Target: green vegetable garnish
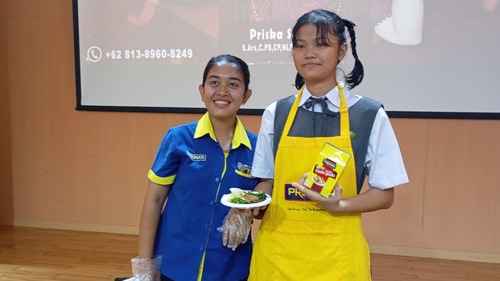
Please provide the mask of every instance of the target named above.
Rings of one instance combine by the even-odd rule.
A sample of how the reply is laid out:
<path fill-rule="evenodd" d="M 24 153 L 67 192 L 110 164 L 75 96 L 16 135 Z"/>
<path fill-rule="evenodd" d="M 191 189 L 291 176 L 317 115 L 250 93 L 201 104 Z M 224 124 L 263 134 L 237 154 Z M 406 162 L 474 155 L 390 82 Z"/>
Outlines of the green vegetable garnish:
<path fill-rule="evenodd" d="M 265 200 L 266 200 L 266 194 L 263 192 L 248 191 L 238 190 L 237 192 L 233 192 L 231 193 L 231 197 L 228 201 L 232 203 L 239 204 L 251 204 L 261 202 Z"/>

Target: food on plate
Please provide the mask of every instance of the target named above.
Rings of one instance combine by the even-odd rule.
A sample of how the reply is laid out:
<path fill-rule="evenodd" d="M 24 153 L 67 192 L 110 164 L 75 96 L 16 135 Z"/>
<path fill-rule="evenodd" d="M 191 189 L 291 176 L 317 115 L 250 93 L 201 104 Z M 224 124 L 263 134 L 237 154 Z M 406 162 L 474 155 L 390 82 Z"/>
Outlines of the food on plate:
<path fill-rule="evenodd" d="M 240 204 L 251 204 L 261 202 L 266 200 L 266 194 L 263 192 L 259 192 L 247 190 L 243 190 L 238 188 L 230 188 L 231 193 L 229 195 L 229 199 L 227 200 L 231 203 Z"/>

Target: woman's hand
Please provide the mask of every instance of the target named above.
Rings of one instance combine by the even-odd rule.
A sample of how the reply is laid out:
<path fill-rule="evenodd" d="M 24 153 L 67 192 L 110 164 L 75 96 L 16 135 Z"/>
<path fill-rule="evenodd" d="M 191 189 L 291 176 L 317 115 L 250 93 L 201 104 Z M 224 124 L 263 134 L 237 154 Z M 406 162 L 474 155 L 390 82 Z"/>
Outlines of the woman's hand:
<path fill-rule="evenodd" d="M 307 172 L 300 178 L 299 182 L 293 182 L 292 185 L 293 186 L 306 195 L 306 197 L 315 202 L 323 206 L 327 210 L 331 212 L 341 212 L 345 204 L 345 203 L 342 199 L 343 194 L 342 187 L 337 184 L 334 187 L 334 192 L 329 195 L 329 197 L 324 197 L 319 193 L 303 185 L 308 174 Z"/>
<path fill-rule="evenodd" d="M 246 243 L 248 237 L 250 232 L 253 218 L 253 213 L 251 209 L 241 209 L 231 208 L 224 220 L 224 225 L 217 229 L 222 233 L 222 244 L 230 248 L 234 251 L 240 244 Z"/>
<path fill-rule="evenodd" d="M 334 188 L 335 192 L 331 194 L 327 199 L 317 192 L 304 186 L 304 182 L 307 176 L 307 172 L 301 178 L 298 183 L 296 182 L 291 184 L 299 191 L 303 193 L 311 200 L 318 203 L 331 213 L 365 213 L 383 209 L 387 209 L 392 206 L 394 198 L 394 188 L 389 188 L 383 189 L 371 187 L 366 191 L 357 195 L 347 198 L 343 198 L 343 191 L 340 185 L 336 184 Z"/>

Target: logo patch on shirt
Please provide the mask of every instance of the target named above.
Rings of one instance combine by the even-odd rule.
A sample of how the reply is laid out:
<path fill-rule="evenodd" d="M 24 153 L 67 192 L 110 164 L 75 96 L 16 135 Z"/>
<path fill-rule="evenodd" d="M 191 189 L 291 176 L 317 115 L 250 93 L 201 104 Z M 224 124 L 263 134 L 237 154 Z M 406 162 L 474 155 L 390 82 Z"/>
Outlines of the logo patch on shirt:
<path fill-rule="evenodd" d="M 189 156 L 192 161 L 206 161 L 207 156 L 205 155 L 207 154 L 195 154 L 191 153 L 188 151 L 186 152 L 188 156 Z"/>
<path fill-rule="evenodd" d="M 284 189 L 285 187 L 285 200 L 294 201 L 310 201 L 310 199 L 306 197 L 304 193 L 301 192 L 294 187 L 290 184 L 285 184 Z"/>

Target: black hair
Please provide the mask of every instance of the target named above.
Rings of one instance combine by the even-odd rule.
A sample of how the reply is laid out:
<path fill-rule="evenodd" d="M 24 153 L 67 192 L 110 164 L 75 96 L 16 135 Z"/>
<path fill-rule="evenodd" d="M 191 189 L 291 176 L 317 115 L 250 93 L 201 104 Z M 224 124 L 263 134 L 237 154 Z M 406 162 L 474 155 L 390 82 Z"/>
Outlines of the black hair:
<path fill-rule="evenodd" d="M 364 69 L 362 64 L 358 57 L 356 49 L 356 38 L 354 29 L 355 25 L 353 22 L 342 18 L 336 14 L 330 11 L 322 9 L 315 9 L 301 16 L 297 21 L 292 30 L 292 43 L 294 48 L 297 43 L 296 35 L 301 26 L 308 24 L 314 24 L 317 29 L 317 37 L 318 43 L 325 45 L 329 45 L 333 44 L 328 39 L 328 35 L 329 33 L 333 34 L 339 38 L 339 44 L 343 44 L 346 43 L 347 37 L 345 32 L 346 28 L 349 33 L 352 54 L 355 60 L 354 68 L 346 77 L 346 82 L 350 90 L 360 84 L 364 76 Z M 303 77 L 297 72 L 295 83 L 296 88 L 299 89 L 304 85 L 305 81 Z"/>
<path fill-rule="evenodd" d="M 204 85 L 209 71 L 216 64 L 225 62 L 234 64 L 238 67 L 242 74 L 244 79 L 245 90 L 246 92 L 249 88 L 250 78 L 250 73 L 249 68 L 246 62 L 245 62 L 241 59 L 233 55 L 227 54 L 220 54 L 222 55 L 215 56 L 210 59 L 207 64 L 203 73 L 202 85 Z"/>

